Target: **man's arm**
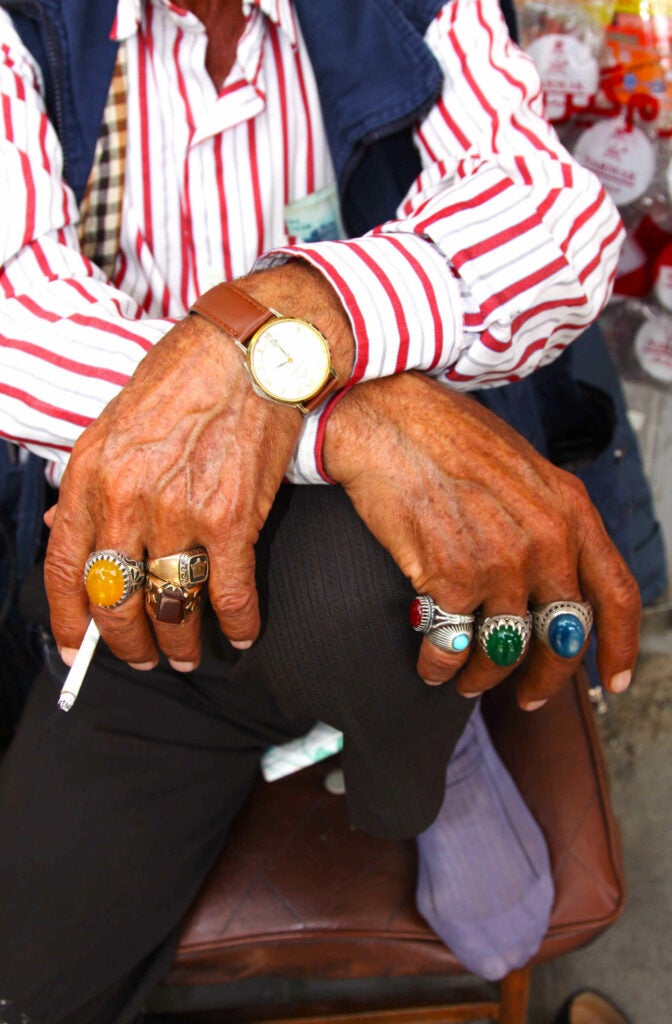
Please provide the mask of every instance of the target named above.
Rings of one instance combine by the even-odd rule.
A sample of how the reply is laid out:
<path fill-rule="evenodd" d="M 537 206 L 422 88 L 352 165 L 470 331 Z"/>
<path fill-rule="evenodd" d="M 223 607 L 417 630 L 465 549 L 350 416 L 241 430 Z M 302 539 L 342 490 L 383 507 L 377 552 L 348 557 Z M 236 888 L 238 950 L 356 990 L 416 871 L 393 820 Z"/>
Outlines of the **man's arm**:
<path fill-rule="evenodd" d="M 356 341 L 353 381 L 413 367 L 444 376 L 454 387 L 469 389 L 521 375 L 562 345 L 593 317 L 605 298 L 619 231 L 613 209 L 590 176 L 570 161 L 539 114 L 538 80 L 530 61 L 509 45 L 496 3 L 455 0 L 432 27 L 427 38 L 447 72 L 444 96 L 416 132 L 424 168 L 397 220 L 364 239 L 300 250 L 318 265 L 345 304 Z M 127 380 L 144 354 L 172 322 L 144 319 L 138 305 L 111 286 L 78 252 L 74 223 L 77 211 L 60 174 L 61 153 L 38 91 L 36 70 L 13 33 L 6 14 L 1 12 L 4 46 L 1 66 L 6 139 L 3 145 L 6 190 L 14 200 L 3 209 L 2 287 L 6 300 L 0 303 L 4 393 L 0 430 L 64 464 L 73 441 Z M 291 480 L 320 480 L 319 463 L 324 423 L 316 416 L 304 424 L 303 439 L 288 470 Z M 478 61 L 476 77 L 467 57 Z M 308 296 L 304 315 L 311 319 Z"/>
<path fill-rule="evenodd" d="M 56 643 L 67 652 L 79 646 L 91 613 L 83 586 L 83 566 L 93 549 L 116 549 L 133 558 L 156 557 L 201 544 L 210 554 L 209 597 L 224 633 L 234 645 L 245 649 L 256 639 L 260 626 L 255 579 L 255 544 L 276 495 L 301 428 L 301 415 L 296 408 L 280 406 L 254 393 L 241 354 L 232 338 L 197 315 L 183 319 L 149 352 L 130 381 L 75 444 L 61 484 L 45 566 L 45 576 Z M 284 313 L 298 316 L 309 307 L 313 324 L 330 339 L 336 371 L 346 379 L 351 365 L 352 340 L 346 314 L 326 280 L 307 265 L 298 261 L 238 280 L 238 285 L 264 306 L 276 301 Z M 114 610 L 92 609 L 101 632 L 113 652 L 136 667 L 149 668 L 157 661 L 157 643 L 179 670 L 193 669 L 200 659 L 200 627 L 198 613 L 177 626 L 153 622 L 153 632 L 143 610 L 143 598 L 140 592 Z"/>
<path fill-rule="evenodd" d="M 215 332 L 187 321 L 170 332 L 142 363 L 132 383 L 83 437 L 67 474 L 50 551 L 48 577 L 53 599 L 55 632 L 61 646 L 78 644 L 88 612 L 83 599 L 81 576 L 84 559 L 92 548 L 115 547 L 137 557 L 204 543 L 210 549 L 214 567 L 212 593 L 225 633 L 242 646 L 253 640 L 259 625 L 253 579 L 254 540 L 274 495 L 301 424 L 295 411 L 276 408 L 251 394 L 237 350 Z M 144 665 L 157 656 L 138 594 L 123 608 L 99 617 L 107 641 L 121 656 Z M 334 305 L 327 275 L 318 283 L 296 264 L 253 276 L 251 288 L 274 289 L 280 270 L 296 279 L 290 290 L 294 307 L 283 311 L 301 314 L 320 325 L 320 309 Z M 198 658 L 197 623 L 194 619 L 187 630 L 158 636 L 173 659 L 187 666 Z M 349 318 L 329 335 L 344 379 L 348 377 L 353 356 Z M 426 273 L 429 279 L 456 280 L 442 255 Z M 78 323 L 79 313 L 69 319 L 60 309 L 55 319 L 65 322 L 63 337 Z M 283 304 L 271 290 L 258 297 L 283 309 Z M 411 243 L 434 253 L 423 236 L 414 235 Z M 336 320 L 342 321 L 344 307 L 337 302 Z M 91 360 L 92 379 L 98 379 L 95 361 Z M 25 244 L 21 257 L 32 248 Z"/>
<path fill-rule="evenodd" d="M 355 387 L 337 403 L 325 436 L 325 465 L 331 475 L 344 486 L 363 520 L 411 581 L 417 592 L 430 594 L 441 607 L 457 614 L 525 614 L 532 603 L 591 600 L 595 613 L 599 674 L 607 687 L 616 693 L 627 687 L 637 654 L 640 597 L 637 585 L 609 537 L 579 479 L 553 466 L 506 424 L 468 396 L 457 394 L 414 372 Z M 492 664 L 476 643 L 462 653 L 446 653 L 424 638 L 417 669 L 426 682 L 439 683 L 456 675 L 459 692 L 471 697 L 495 685 L 511 671 Z M 559 689 L 571 677 L 584 652 L 571 659 L 561 658 L 534 639 L 518 688 L 518 699 L 522 707 L 533 709 Z"/>
<path fill-rule="evenodd" d="M 136 302 L 111 284 L 101 271 L 80 253 L 76 225 L 78 214 L 74 197 L 62 178 L 62 150 L 46 113 L 38 69 L 14 31 L 8 14 L 0 9 L 0 96 L 2 135 L 0 142 L 0 178 L 4 200 L 0 209 L 0 434 L 27 446 L 55 464 L 53 482 L 57 482 L 76 438 L 128 381 L 140 361 L 175 320 L 146 318 Z"/>
<path fill-rule="evenodd" d="M 552 466 L 507 425 L 468 397 L 459 395 L 421 375 L 410 372 L 352 388 L 337 401 L 326 433 L 325 458 L 328 472 L 345 487 L 362 519 L 421 593 L 429 593 L 442 607 L 456 613 L 525 614 L 531 602 L 589 599 L 594 607 L 599 646 L 598 665 L 605 683 L 616 693 L 628 685 L 638 647 L 639 591 L 578 479 Z M 186 384 L 193 413 L 174 421 L 161 414 L 180 382 L 180 347 L 193 345 L 192 330 L 207 348 L 209 333 L 197 317 L 177 326 L 166 342 L 176 356 L 172 380 L 163 370 L 155 379 L 150 366 L 162 353 L 162 342 L 141 366 L 137 376 L 77 444 L 65 476 L 47 559 L 47 580 L 56 637 L 61 646 L 77 647 L 90 613 L 82 586 L 82 564 L 92 547 L 117 547 L 133 557 L 204 544 L 211 557 L 210 596 L 223 628 L 237 647 L 248 647 L 259 627 L 254 580 L 254 545 L 282 476 L 282 465 L 299 427 L 297 411 L 274 407 L 248 389 L 239 358 L 229 362 L 226 339 L 215 389 L 229 389 L 221 406 L 205 402 L 196 377 Z M 457 674 L 460 692 L 474 695 L 498 683 L 509 670 L 495 667 L 474 643 L 464 654 L 446 654 L 424 639 L 417 670 L 428 683 L 440 683 Z M 136 595 L 114 610 L 94 609 L 95 617 L 113 650 L 139 667 L 150 667 L 156 660 L 156 646 L 142 610 L 142 595 Z M 533 641 L 533 652 L 519 688 L 519 702 L 530 709 L 554 693 L 570 677 L 580 657 L 564 660 Z M 179 669 L 194 668 L 200 653 L 198 616 L 178 626 L 155 623 L 157 641 Z M 236 423 L 244 420 L 255 435 L 256 464 L 235 443 Z M 258 493 L 230 483 L 250 473 L 267 484 Z M 124 431 L 139 420 L 144 442 L 134 449 L 128 447 Z"/>
<path fill-rule="evenodd" d="M 214 564 L 211 591 L 225 631 L 233 642 L 251 643 L 258 631 L 253 546 L 285 470 L 302 423 L 298 412 L 271 405 L 253 394 L 234 342 L 197 318 L 188 318 L 170 330 L 174 321 L 146 318 L 136 302 L 114 287 L 79 250 L 74 197 L 63 181 L 61 147 L 46 114 L 37 67 L 18 38 L 5 11 L 0 11 L 0 87 L 3 117 L 2 164 L 6 195 L 13 197 L 0 213 L 0 359 L 0 432 L 57 462 L 56 483 L 79 436 L 84 436 L 61 495 L 60 518 L 54 530 L 53 586 L 54 632 L 61 646 L 78 646 L 90 613 L 83 600 L 82 567 L 89 550 L 102 546 L 143 553 L 187 546 L 199 535 L 209 542 Z M 353 345 L 349 322 L 327 281 L 306 264 L 256 274 L 250 290 L 259 300 L 277 305 L 286 313 L 307 314 L 329 336 L 335 368 L 344 381 L 351 373 Z M 157 658 L 154 638 L 138 600 L 132 628 L 123 630 L 123 614 L 111 619 L 107 637 L 112 647 L 133 663 L 148 664 Z M 167 629 L 163 647 L 182 664 L 191 665 L 199 659 L 197 619 L 190 634 Z"/>
<path fill-rule="evenodd" d="M 609 295 L 623 234 L 618 213 L 596 178 L 569 155 L 543 116 L 540 79 L 532 61 L 510 41 L 497 0 L 451 0 L 430 27 L 426 39 L 444 72 L 443 94 L 414 134 L 423 168 L 393 220 L 359 239 L 288 247 L 278 252 L 278 260 L 291 253 L 310 261 L 331 281 L 350 317 L 357 347 L 353 382 L 417 368 L 463 392 L 514 381 L 552 360 L 597 317 Z M 293 471 L 297 480 L 324 480 L 320 442 L 324 428 L 302 439 Z"/>

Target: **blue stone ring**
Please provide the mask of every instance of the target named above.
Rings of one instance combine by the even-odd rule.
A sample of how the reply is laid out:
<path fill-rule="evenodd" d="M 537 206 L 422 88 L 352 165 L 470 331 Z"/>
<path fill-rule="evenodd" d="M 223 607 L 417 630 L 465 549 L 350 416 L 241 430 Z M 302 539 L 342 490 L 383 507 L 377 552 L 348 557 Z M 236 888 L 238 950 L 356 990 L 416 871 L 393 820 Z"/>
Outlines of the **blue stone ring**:
<path fill-rule="evenodd" d="M 536 606 L 533 610 L 534 635 L 551 650 L 558 655 L 565 658 L 573 658 L 580 653 L 593 625 L 593 611 L 590 602 L 555 601 L 548 604 Z"/>
<path fill-rule="evenodd" d="M 444 651 L 459 653 L 467 649 L 471 643 L 473 636 L 474 615 L 465 615 L 449 613 L 440 608 L 429 595 L 419 595 L 412 602 L 409 609 L 409 620 L 414 629 L 427 635 L 429 641 Z"/>

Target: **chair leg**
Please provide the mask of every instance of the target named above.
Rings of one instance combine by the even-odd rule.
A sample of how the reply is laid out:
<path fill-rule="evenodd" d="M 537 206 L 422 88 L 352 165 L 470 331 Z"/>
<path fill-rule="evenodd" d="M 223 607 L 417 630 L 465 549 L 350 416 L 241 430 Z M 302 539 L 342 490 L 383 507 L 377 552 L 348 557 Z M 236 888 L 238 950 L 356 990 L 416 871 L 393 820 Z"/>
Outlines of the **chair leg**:
<path fill-rule="evenodd" d="M 526 1024 L 530 989 L 531 973 L 531 967 L 529 964 L 522 968 L 514 970 L 504 977 L 500 983 L 500 1009 L 499 1024 Z"/>

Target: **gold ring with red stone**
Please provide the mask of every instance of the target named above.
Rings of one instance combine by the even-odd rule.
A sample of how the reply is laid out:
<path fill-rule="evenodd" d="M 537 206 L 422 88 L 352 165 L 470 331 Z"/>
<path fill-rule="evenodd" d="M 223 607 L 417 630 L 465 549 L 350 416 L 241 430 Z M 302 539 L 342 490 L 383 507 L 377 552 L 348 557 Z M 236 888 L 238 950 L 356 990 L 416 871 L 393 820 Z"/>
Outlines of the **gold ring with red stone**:
<path fill-rule="evenodd" d="M 180 587 L 190 587 L 204 584 L 207 580 L 209 575 L 209 559 L 206 549 L 200 545 L 170 555 L 148 559 L 147 564 L 147 571 L 157 578 Z"/>
<path fill-rule="evenodd" d="M 199 583 L 193 586 L 182 586 L 173 582 L 163 580 L 152 574 L 147 574 L 145 586 L 145 599 L 147 608 L 157 621 L 169 624 L 180 624 L 197 609 L 200 603 L 203 584 Z"/>
<path fill-rule="evenodd" d="M 111 550 L 99 550 L 91 553 L 86 560 L 84 572 L 85 589 L 92 604 L 107 608 L 115 608 L 122 604 L 137 590 L 144 586 L 146 575 L 146 566 L 144 561 L 132 559 L 117 551 Z"/>

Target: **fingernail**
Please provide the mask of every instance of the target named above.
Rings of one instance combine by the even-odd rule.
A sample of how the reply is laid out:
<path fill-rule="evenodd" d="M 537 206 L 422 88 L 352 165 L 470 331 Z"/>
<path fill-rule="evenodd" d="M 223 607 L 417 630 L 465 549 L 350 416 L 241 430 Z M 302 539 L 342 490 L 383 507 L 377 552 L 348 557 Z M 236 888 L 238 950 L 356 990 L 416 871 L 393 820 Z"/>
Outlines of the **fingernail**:
<path fill-rule="evenodd" d="M 72 665 L 77 654 L 77 649 L 64 648 L 60 648 L 59 651 L 61 657 L 64 662 L 68 667 L 72 667 Z"/>
<path fill-rule="evenodd" d="M 479 692 L 469 692 L 467 693 L 461 693 L 460 695 L 465 698 L 468 699 L 474 699 L 481 695 L 480 694 Z"/>
<path fill-rule="evenodd" d="M 134 669 L 140 671 L 148 671 L 152 669 L 157 666 L 157 661 L 157 660 L 140 663 L 129 663 L 129 666 Z"/>
<path fill-rule="evenodd" d="M 169 663 L 173 669 L 179 672 L 189 672 L 194 670 L 197 666 L 195 662 L 180 661 L 169 659 Z"/>
<path fill-rule="evenodd" d="M 523 709 L 526 711 L 534 711 L 538 709 L 547 703 L 547 699 L 543 699 L 541 700 L 531 701 L 523 705 Z"/>
<path fill-rule="evenodd" d="M 423 681 L 426 685 L 431 686 L 436 686 L 441 685 L 446 681 L 444 680 L 435 680 L 423 679 Z"/>
<path fill-rule="evenodd" d="M 252 645 L 254 641 L 230 641 L 231 645 L 235 648 L 240 650 L 244 650 L 249 649 Z"/>
<path fill-rule="evenodd" d="M 615 693 L 620 693 L 626 690 L 631 683 L 632 675 L 631 671 L 626 670 L 614 675 L 611 679 L 609 685 L 610 690 Z"/>

